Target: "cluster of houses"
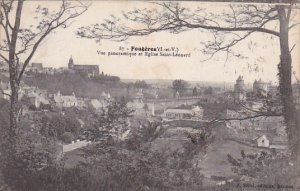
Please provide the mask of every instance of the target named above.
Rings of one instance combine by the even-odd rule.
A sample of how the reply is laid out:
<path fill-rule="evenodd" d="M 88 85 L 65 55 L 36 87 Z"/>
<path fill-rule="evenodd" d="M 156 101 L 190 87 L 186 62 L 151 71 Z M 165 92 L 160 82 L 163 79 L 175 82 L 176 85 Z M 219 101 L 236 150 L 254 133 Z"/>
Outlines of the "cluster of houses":
<path fill-rule="evenodd" d="M 262 117 L 252 118 L 245 120 L 227 120 L 226 126 L 234 131 L 233 137 L 237 140 L 239 140 L 245 143 L 250 143 L 254 147 L 271 149 L 280 150 L 285 150 L 287 147 L 287 136 L 285 128 L 284 118 L 280 116 L 270 116 L 268 117 Z M 221 118 L 228 119 L 238 119 L 248 116 L 243 110 L 239 111 L 232 110 L 226 109 L 221 113 Z"/>
<path fill-rule="evenodd" d="M 93 76 L 98 76 L 99 74 L 99 66 L 97 65 L 75 65 L 72 56 L 71 56 L 68 63 L 68 67 L 52 68 L 54 67 L 43 67 L 43 64 L 41 63 L 33 63 L 29 64 L 26 68 L 26 73 L 32 73 L 49 74 L 54 75 L 52 74 L 59 73 L 78 73 L 86 75 L 90 77 Z"/>
<path fill-rule="evenodd" d="M 203 108 L 199 106 L 189 106 L 186 108 L 167 107 L 161 115 L 160 115 L 163 119 L 168 120 L 202 120 L 203 118 Z M 140 90 L 134 95 L 133 101 L 128 102 L 127 105 L 128 107 L 133 109 L 134 111 L 133 115 L 148 117 L 158 115 L 156 112 L 155 104 L 159 104 L 160 103 L 151 102 L 147 102 L 145 98 L 144 99 L 144 94 L 142 89 L 138 89 Z"/>
<path fill-rule="evenodd" d="M 68 108 L 72 107 L 81 108 L 91 108 L 96 111 L 100 111 L 104 107 L 107 105 L 107 101 L 113 99 L 110 94 L 111 93 L 102 92 L 98 99 L 93 99 L 77 97 L 74 92 L 70 95 L 62 95 L 59 91 L 55 94 L 51 94 L 46 90 L 39 89 L 38 87 L 31 87 L 23 83 L 21 84 L 19 91 L 19 99 L 29 100 L 29 107 L 36 109 L 48 109 L 54 106 L 60 108 Z M 9 82 L 4 82 L 0 81 L 0 87 L 1 89 L 0 94 L 0 98 L 7 100 L 11 99 L 10 98 L 11 91 Z"/>
<path fill-rule="evenodd" d="M 252 92 L 254 96 L 263 97 L 267 97 L 270 92 L 270 91 L 272 88 L 271 83 L 269 83 L 265 82 L 260 79 L 254 81 L 253 86 Z M 234 87 L 234 98 L 236 102 L 242 101 L 246 101 L 247 97 L 247 92 L 246 90 L 244 81 L 243 76 L 240 75 L 237 79 L 235 84 Z"/>
<path fill-rule="evenodd" d="M 43 63 L 39 63 L 35 62 L 31 63 L 27 66 L 25 71 L 25 75 L 30 75 L 30 73 L 47 74 L 54 75 L 52 74 L 61 73 L 77 73 L 84 74 L 90 77 L 91 76 L 95 76 L 99 75 L 99 66 L 97 65 L 75 65 L 72 57 L 69 59 L 68 66 L 66 67 L 55 68 L 51 67 L 45 67 L 44 68 Z M 7 73 L 8 73 L 9 67 L 8 69 L 8 64 L 4 63 L 5 62 L 0 62 L 0 72 Z"/>
<path fill-rule="evenodd" d="M 278 88 L 274 86 L 272 86 L 270 82 L 265 82 L 260 79 L 259 80 L 255 80 L 253 84 L 252 95 L 257 98 L 260 97 L 266 97 L 269 95 L 274 95 L 278 94 Z M 236 81 L 233 94 L 234 94 L 234 101 L 237 102 L 245 101 L 248 99 L 244 81 L 243 76 L 239 76 Z M 297 82 L 292 85 L 294 103 L 297 110 L 300 110 L 300 81 L 298 80 Z"/>
<path fill-rule="evenodd" d="M 137 93 L 135 95 L 133 99 L 133 101 L 128 102 L 127 105 L 130 108 L 134 110 L 133 113 L 135 115 L 144 116 L 148 117 L 156 115 L 155 114 L 155 110 L 154 103 L 144 102 L 145 98 L 144 97 L 143 89 L 139 89 Z"/>
<path fill-rule="evenodd" d="M 35 62 L 31 63 L 26 67 L 25 74 L 35 73 L 44 74 L 48 74 L 52 75 L 56 73 L 77 73 L 84 74 L 90 77 L 93 76 L 98 76 L 99 74 L 99 65 L 78 65 L 74 64 L 74 60 L 73 60 L 72 56 L 71 56 L 68 63 L 68 66 L 66 67 L 55 68 L 51 67 L 45 67 L 44 68 L 43 63 Z M 0 72 L 7 73 L 9 72 L 8 64 L 5 63 L 0 61 Z"/>
<path fill-rule="evenodd" d="M 258 95 L 260 95 L 264 97 L 267 97 L 269 89 L 269 87 L 272 85 L 269 83 L 263 82 L 260 78 L 259 80 L 255 80 L 253 84 L 253 91 L 254 95 L 260 96 Z"/>
<path fill-rule="evenodd" d="M 44 109 L 49 109 L 54 107 L 61 108 L 68 108 L 75 107 L 80 109 L 85 108 L 91 108 L 95 111 L 101 112 L 103 108 L 107 106 L 107 100 L 113 100 L 109 92 L 102 92 L 98 99 L 93 99 L 77 97 L 74 92 L 70 95 L 64 95 L 60 92 L 52 94 L 48 93 L 47 90 L 43 90 L 36 87 L 30 87 L 23 83 L 19 91 L 19 99 L 26 98 L 28 101 L 29 99 L 30 107 L 35 110 Z M 201 120 L 203 117 L 203 109 L 198 106 L 186 109 L 172 108 L 166 109 L 162 115 L 163 118 L 167 120 L 179 120 L 184 119 L 197 120 Z M 144 94 L 141 88 L 135 95 L 133 101 L 128 102 L 126 105 L 134 111 L 133 115 L 144 116 L 146 117 L 155 116 L 155 106 L 154 102 L 144 102 Z M 0 94 L 0 98 L 8 100 L 10 99 L 9 95 L 11 94 L 9 83 L 1 82 L 0 85 L 5 94 Z"/>

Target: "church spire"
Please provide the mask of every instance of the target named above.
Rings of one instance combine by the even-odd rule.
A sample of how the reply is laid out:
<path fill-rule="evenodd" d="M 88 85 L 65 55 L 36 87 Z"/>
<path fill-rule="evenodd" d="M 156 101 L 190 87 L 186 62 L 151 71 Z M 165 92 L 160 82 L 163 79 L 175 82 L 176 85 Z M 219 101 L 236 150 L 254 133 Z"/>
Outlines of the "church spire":
<path fill-rule="evenodd" d="M 71 68 L 73 68 L 74 64 L 74 62 L 72 56 L 72 54 L 69 60 L 68 66 L 69 70 Z"/>

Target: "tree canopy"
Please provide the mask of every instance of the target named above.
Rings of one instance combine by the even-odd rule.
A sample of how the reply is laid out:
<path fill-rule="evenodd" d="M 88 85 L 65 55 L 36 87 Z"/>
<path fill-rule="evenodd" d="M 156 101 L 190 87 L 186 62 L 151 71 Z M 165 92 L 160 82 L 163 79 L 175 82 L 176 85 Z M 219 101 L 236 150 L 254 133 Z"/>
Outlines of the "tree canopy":
<path fill-rule="evenodd" d="M 153 8 L 135 9 L 131 11 L 125 12 L 121 18 L 113 15 L 102 23 L 97 23 L 90 26 L 80 27 L 77 33 L 80 37 L 91 39 L 95 39 L 98 41 L 106 39 L 120 41 L 124 41 L 131 37 L 138 36 L 147 36 L 151 34 L 163 31 L 167 31 L 175 34 L 190 30 L 209 31 L 213 37 L 213 40 L 204 40 L 201 42 L 203 46 L 201 49 L 204 54 L 210 55 L 208 59 L 212 58 L 216 53 L 225 52 L 226 54 L 225 63 L 230 56 L 242 58 L 242 54 L 231 49 L 255 33 L 259 33 L 268 35 L 279 40 L 280 59 L 278 66 L 279 87 L 283 109 L 283 114 L 287 127 L 287 131 L 290 147 L 294 156 L 300 157 L 300 147 L 294 145 L 299 145 L 300 139 L 300 124 L 296 122 L 297 114 L 293 101 L 292 86 L 292 59 L 291 52 L 295 45 L 290 46 L 289 37 L 289 32 L 299 24 L 297 18 L 297 5 L 291 3 L 287 4 L 230 4 L 221 11 L 215 13 L 199 6 L 195 8 L 186 8 L 183 3 L 173 2 L 155 2 Z"/>
<path fill-rule="evenodd" d="M 172 83 L 172 90 L 173 88 L 175 92 L 173 93 L 177 93 L 178 92 L 180 96 L 182 96 L 184 92 L 185 92 L 188 85 L 189 84 L 185 81 L 181 79 L 176 79 L 178 80 L 174 80 Z"/>

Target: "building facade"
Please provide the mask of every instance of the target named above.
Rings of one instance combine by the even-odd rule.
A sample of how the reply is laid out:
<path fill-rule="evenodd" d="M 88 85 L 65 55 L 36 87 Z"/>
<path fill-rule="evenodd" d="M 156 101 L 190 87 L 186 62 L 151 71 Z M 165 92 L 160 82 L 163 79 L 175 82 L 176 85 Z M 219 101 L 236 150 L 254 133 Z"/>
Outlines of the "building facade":
<path fill-rule="evenodd" d="M 245 101 L 246 99 L 246 94 L 244 81 L 243 76 L 239 76 L 236 81 L 234 88 L 234 101 L 236 102 Z"/>
<path fill-rule="evenodd" d="M 38 109 L 43 105 L 50 105 L 50 103 L 48 99 L 48 94 L 46 90 L 42 90 L 36 87 L 31 87 L 25 86 L 24 89 L 25 95 L 28 99 L 29 98 L 31 105 L 32 105 L 37 109 Z"/>
<path fill-rule="evenodd" d="M 91 76 L 99 76 L 99 66 L 97 65 L 76 65 L 75 66 L 74 61 L 72 57 L 69 60 L 68 65 L 68 69 L 71 70 L 75 71 L 75 72 L 87 75 L 90 77 Z"/>
<path fill-rule="evenodd" d="M 75 93 L 74 93 L 71 95 L 63 95 L 59 92 L 55 94 L 53 98 L 56 106 L 61 108 L 64 107 L 77 107 L 78 105 L 77 98 L 75 97 Z"/>
<path fill-rule="evenodd" d="M 257 146 L 260 147 L 264 147 L 268 148 L 270 146 L 270 142 L 268 138 L 264 135 L 262 135 L 262 136 L 256 139 L 257 143 Z"/>
<path fill-rule="evenodd" d="M 190 120 L 199 120 L 203 118 L 203 111 L 204 111 L 201 107 L 197 106 L 190 109 L 168 109 L 163 113 L 164 118 L 171 120 L 192 119 Z"/>
<path fill-rule="evenodd" d="M 255 80 L 253 84 L 253 91 L 254 95 L 259 96 L 267 97 L 268 93 L 268 90 L 269 84 L 264 82 L 260 79 L 259 80 Z"/>

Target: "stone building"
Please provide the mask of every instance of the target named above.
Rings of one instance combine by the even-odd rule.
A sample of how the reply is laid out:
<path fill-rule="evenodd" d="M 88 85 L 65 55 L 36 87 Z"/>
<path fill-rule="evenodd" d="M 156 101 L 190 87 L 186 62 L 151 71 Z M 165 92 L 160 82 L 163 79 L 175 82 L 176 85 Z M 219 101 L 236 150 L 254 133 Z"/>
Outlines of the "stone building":
<path fill-rule="evenodd" d="M 244 80 L 242 76 L 239 76 L 236 81 L 236 83 L 234 87 L 234 98 L 235 102 L 245 101 L 246 99 L 246 94 Z"/>
<path fill-rule="evenodd" d="M 264 135 L 261 136 L 256 139 L 257 143 L 257 146 L 260 147 L 264 147 L 268 148 L 270 146 L 270 142 L 268 138 Z"/>
<path fill-rule="evenodd" d="M 112 99 L 111 95 L 108 91 L 107 93 L 103 91 L 100 96 L 100 99 L 102 102 L 106 100 L 107 101 Z"/>
<path fill-rule="evenodd" d="M 43 64 L 41 63 L 33 63 L 29 64 L 26 68 L 27 73 L 28 72 L 41 73 L 43 72 Z"/>
<path fill-rule="evenodd" d="M 255 80 L 253 84 L 253 91 L 254 95 L 259 96 L 261 96 L 266 97 L 268 94 L 268 90 L 269 84 L 265 82 L 263 82 L 260 78 L 259 80 Z"/>
<path fill-rule="evenodd" d="M 128 102 L 127 105 L 128 108 L 133 109 L 133 113 L 131 114 L 138 116 L 143 116 L 147 117 L 154 116 L 155 114 L 155 112 L 154 103 L 135 102 Z"/>
<path fill-rule="evenodd" d="M 59 92 L 57 92 L 54 96 L 53 98 L 56 105 L 56 106 L 60 108 L 65 107 L 76 107 L 78 106 L 78 102 L 76 96 L 75 98 L 75 93 L 74 93 L 71 95 L 63 95 Z"/>
<path fill-rule="evenodd" d="M 199 120 L 203 118 L 203 114 L 204 110 L 201 107 L 197 106 L 190 109 L 180 109 L 176 108 L 172 109 L 173 108 L 165 110 L 164 114 L 164 118 L 171 120 L 189 119 L 195 120 Z"/>
<path fill-rule="evenodd" d="M 42 90 L 36 87 L 32 87 L 26 86 L 24 88 L 25 96 L 30 99 L 29 100 L 32 106 L 33 106 L 37 109 L 39 109 L 42 105 L 47 106 L 45 105 L 50 106 L 50 103 L 48 99 L 48 94 L 46 90 Z"/>
<path fill-rule="evenodd" d="M 68 69 L 71 70 L 75 71 L 75 72 L 88 75 L 89 77 L 92 76 L 98 76 L 99 74 L 99 66 L 97 65 L 76 65 L 75 66 L 74 61 L 72 57 L 69 60 L 68 65 Z"/>

